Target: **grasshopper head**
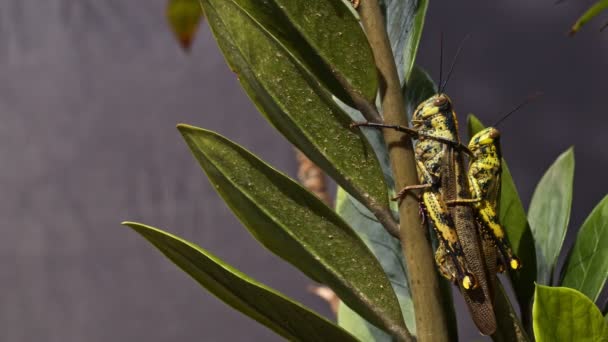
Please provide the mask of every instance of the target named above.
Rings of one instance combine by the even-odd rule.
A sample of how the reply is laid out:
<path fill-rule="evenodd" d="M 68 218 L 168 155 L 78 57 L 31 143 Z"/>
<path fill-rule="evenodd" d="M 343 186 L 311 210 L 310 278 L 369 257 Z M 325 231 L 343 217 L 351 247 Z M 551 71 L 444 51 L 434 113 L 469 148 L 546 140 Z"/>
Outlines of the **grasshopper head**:
<path fill-rule="evenodd" d="M 500 137 L 500 133 L 497 129 L 492 127 L 488 127 L 480 131 L 471 138 L 468 148 L 474 152 L 478 150 L 483 146 L 492 145 L 496 144 Z"/>
<path fill-rule="evenodd" d="M 412 121 L 420 121 L 432 116 L 441 112 L 450 111 L 452 108 L 452 103 L 450 98 L 445 94 L 436 94 L 421 103 L 416 109 L 412 117 Z"/>

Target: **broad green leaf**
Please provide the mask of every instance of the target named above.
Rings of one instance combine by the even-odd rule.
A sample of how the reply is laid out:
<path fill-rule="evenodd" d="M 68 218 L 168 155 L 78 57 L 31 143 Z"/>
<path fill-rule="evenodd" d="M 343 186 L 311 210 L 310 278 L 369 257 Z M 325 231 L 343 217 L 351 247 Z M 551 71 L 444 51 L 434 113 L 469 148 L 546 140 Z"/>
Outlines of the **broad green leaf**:
<path fill-rule="evenodd" d="M 564 269 L 564 276 L 561 285 L 567 287 L 573 288 L 578 290 L 589 297 L 594 302 L 598 299 L 600 295 L 608 277 L 608 196 L 606 196 L 594 209 L 583 224 L 579 232 L 574 246 L 570 253 L 568 260 Z"/>
<path fill-rule="evenodd" d="M 505 229 L 505 232 L 514 252 L 522 260 L 523 268 L 517 271 L 510 271 L 509 274 L 512 280 L 512 284 L 521 309 L 522 313 L 527 313 L 529 309 L 534 292 L 534 282 L 536 279 L 536 258 L 534 241 L 524 208 L 507 164 L 504 158 L 502 160 L 501 193 L 499 207 L 499 219 Z M 468 116 L 468 122 L 469 138 L 486 127 L 472 114 Z M 523 317 L 529 317 L 528 313 Z"/>
<path fill-rule="evenodd" d="M 572 27 L 569 35 L 573 35 L 576 33 L 588 22 L 597 16 L 608 8 L 608 0 L 599 0 L 583 13 Z"/>
<path fill-rule="evenodd" d="M 397 299 L 381 266 L 370 251 L 356 234 L 338 215 L 302 186 L 269 166 L 248 151 L 216 133 L 186 125 L 179 125 L 179 130 L 215 188 L 236 215 L 258 241 L 271 251 L 298 268 L 313 279 L 331 287 L 342 300 L 371 322 L 389 331 L 401 333 L 405 328 Z"/>
<path fill-rule="evenodd" d="M 533 234 L 536 247 L 537 264 L 538 270 L 537 279 L 540 284 L 551 284 L 553 273 L 566 233 L 570 217 L 572 199 L 574 168 L 574 153 L 572 147 L 558 157 L 554 163 L 546 172 L 537 186 L 531 200 L 528 215 L 528 219 Z"/>
<path fill-rule="evenodd" d="M 355 90 L 370 102 L 374 102 L 378 88 L 378 76 L 373 55 L 365 34 L 358 21 L 352 13 L 350 7 L 341 0 L 274 0 L 297 30 L 326 64 L 330 66 L 330 70 L 340 78 L 344 79 Z M 246 3 L 241 0 L 236 2 Z"/>
<path fill-rule="evenodd" d="M 133 229 L 157 248 L 169 259 L 210 292 L 228 305 L 264 325 L 289 340 L 342 341 L 358 341 L 351 334 L 310 310 L 301 304 L 290 299 L 278 292 L 259 283 L 232 267 L 202 248 L 178 237 L 158 229 L 138 223 L 126 222 L 124 224 Z"/>
<path fill-rule="evenodd" d="M 380 262 L 391 283 L 399 301 L 402 312 L 409 330 L 413 333 L 415 332 L 415 319 L 405 266 L 399 241 L 391 236 L 375 218 L 371 212 L 364 208 L 361 204 L 355 205 L 355 200 L 342 189 L 338 189 L 336 200 L 336 211 L 358 234 Z M 362 341 L 392 341 L 391 337 L 381 330 L 370 324 L 345 305 L 341 305 L 338 314 L 338 323 Z"/>
<path fill-rule="evenodd" d="M 428 6 L 428 0 L 381 0 L 380 3 L 385 11 L 386 25 L 400 79 L 402 83 L 409 78 L 414 65 L 420 39 Z"/>
<path fill-rule="evenodd" d="M 189 51 L 201 21 L 203 17 L 203 13 L 200 5 L 199 0 L 169 0 L 166 12 L 167 17 L 170 27 L 175 35 L 182 48 L 186 51 Z"/>
<path fill-rule="evenodd" d="M 537 285 L 533 305 L 534 333 L 537 342 L 570 341 L 585 342 L 583 341 L 595 342 L 608 341 L 608 324 L 595 304 L 583 294 L 573 289 L 562 287 L 553 287 Z"/>
<path fill-rule="evenodd" d="M 407 271 L 402 255 L 401 244 L 389 234 L 385 230 L 366 208 L 341 189 L 338 189 L 336 200 L 336 210 L 359 235 L 377 257 L 390 280 L 396 293 L 409 330 L 414 334 L 415 330 L 415 315 L 407 278 Z M 362 341 L 393 341 L 388 335 L 368 322 L 345 305 L 340 305 L 338 315 L 338 323 Z M 448 317 L 450 331 L 449 335 L 455 341 L 458 336 L 455 314 L 452 299 L 451 285 L 442 279 L 442 289 L 444 306 Z"/>
<path fill-rule="evenodd" d="M 328 88 L 340 99 L 344 99 L 338 92 L 342 89 L 322 60 L 315 54 L 311 53 L 310 46 L 291 24 L 274 1 L 234 0 L 202 0 L 207 19 L 231 68 L 236 71 L 243 87 L 262 113 L 283 135 L 348 191 L 362 201 L 368 200 L 379 206 L 388 207 L 386 186 L 382 181 L 382 172 L 370 146 L 359 131 L 349 128 L 351 121 L 332 98 Z M 367 70 L 366 63 L 352 67 Z M 327 79 L 320 79 L 315 76 L 324 75 Z M 345 5 L 340 3 L 338 9 Z"/>

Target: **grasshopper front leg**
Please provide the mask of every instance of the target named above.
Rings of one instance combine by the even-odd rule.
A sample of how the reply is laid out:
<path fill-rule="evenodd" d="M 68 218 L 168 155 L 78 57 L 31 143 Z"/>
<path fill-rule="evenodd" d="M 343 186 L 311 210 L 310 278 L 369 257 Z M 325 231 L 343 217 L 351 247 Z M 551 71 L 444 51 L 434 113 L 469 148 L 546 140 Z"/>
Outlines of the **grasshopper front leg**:
<path fill-rule="evenodd" d="M 404 126 L 398 125 L 390 125 L 382 123 L 377 123 L 366 121 L 360 122 L 355 122 L 350 125 L 351 128 L 360 127 L 365 127 L 382 128 L 393 129 L 405 133 L 409 135 L 414 139 L 429 139 L 437 141 L 451 146 L 472 156 L 472 153 L 468 147 L 457 141 L 452 140 L 441 137 L 428 134 L 422 133 L 412 128 Z"/>

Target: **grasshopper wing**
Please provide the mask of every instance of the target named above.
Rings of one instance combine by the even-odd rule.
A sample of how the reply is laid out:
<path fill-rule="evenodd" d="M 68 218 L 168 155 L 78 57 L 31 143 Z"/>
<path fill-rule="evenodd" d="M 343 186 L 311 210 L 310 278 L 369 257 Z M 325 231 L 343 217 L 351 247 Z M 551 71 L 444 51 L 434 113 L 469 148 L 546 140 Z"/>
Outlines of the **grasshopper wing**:
<path fill-rule="evenodd" d="M 473 210 L 470 204 L 461 204 L 457 203 L 449 207 L 465 256 L 465 260 L 473 273 L 479 286 L 473 289 L 466 290 L 461 287 L 460 289 L 474 321 L 481 333 L 488 336 L 495 332 L 497 326 L 493 303 L 495 280 L 496 251 L 494 247 L 485 243 L 479 235 Z M 467 180 L 463 155 L 454 148 L 445 144 L 444 159 L 442 163 L 441 186 L 443 198 L 447 201 L 465 198 L 471 198 Z"/>

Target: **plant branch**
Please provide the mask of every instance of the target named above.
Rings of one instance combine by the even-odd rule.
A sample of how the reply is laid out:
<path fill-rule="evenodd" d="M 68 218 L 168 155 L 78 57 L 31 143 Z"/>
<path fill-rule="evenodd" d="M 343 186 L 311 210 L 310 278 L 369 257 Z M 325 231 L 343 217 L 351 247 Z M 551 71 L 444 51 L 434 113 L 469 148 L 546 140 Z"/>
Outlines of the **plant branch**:
<path fill-rule="evenodd" d="M 448 328 L 446 316 L 441 303 L 441 295 L 438 276 L 435 268 L 432 248 L 419 214 L 419 204 L 416 198 L 408 196 L 401 202 L 399 210 L 401 226 L 400 233 L 402 247 L 406 262 L 416 319 L 417 335 L 418 341 L 448 341 Z M 385 86 L 382 102 L 385 123 L 395 125 L 407 126 L 405 105 L 393 55 L 378 0 L 367 0 L 361 2 L 359 9 L 361 20 L 373 52 L 377 68 Z M 398 189 L 418 183 L 412 144 L 408 136 L 401 132 L 384 128 L 383 133 L 388 149 L 396 185 Z M 412 336 L 397 336 L 407 340 Z"/>

